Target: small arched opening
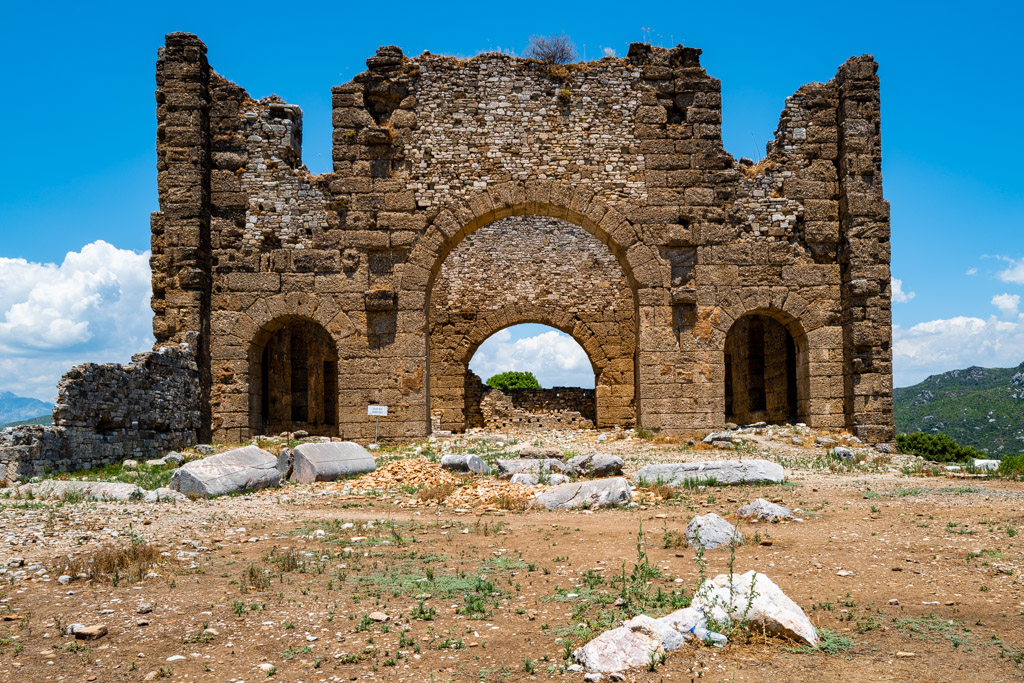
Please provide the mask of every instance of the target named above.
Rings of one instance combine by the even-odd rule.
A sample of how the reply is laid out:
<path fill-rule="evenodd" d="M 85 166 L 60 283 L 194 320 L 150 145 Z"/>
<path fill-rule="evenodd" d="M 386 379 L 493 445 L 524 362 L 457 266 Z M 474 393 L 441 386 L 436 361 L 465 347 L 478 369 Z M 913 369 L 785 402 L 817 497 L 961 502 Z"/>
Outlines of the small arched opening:
<path fill-rule="evenodd" d="M 335 344 L 329 333 L 318 322 L 298 317 L 285 317 L 274 321 L 261 329 L 253 343 L 250 359 L 250 422 L 255 434 L 268 434 L 303 430 L 310 434 L 331 436 L 337 434 L 338 390 L 338 356 Z"/>
<path fill-rule="evenodd" d="M 586 429 L 594 427 L 597 420 L 596 371 L 586 351 L 573 337 L 555 328 L 539 324 L 519 324 L 504 328 L 491 335 L 473 351 L 465 377 L 465 426 L 485 428 L 491 430 L 528 429 Z M 526 373 L 537 380 L 536 385 L 523 381 Z"/>
<path fill-rule="evenodd" d="M 724 352 L 725 374 L 725 421 L 742 425 L 763 422 L 778 424 L 796 422 L 805 418 L 807 399 L 806 339 L 796 320 L 783 322 L 773 316 L 761 313 L 748 313 L 737 319 L 727 333 Z"/>

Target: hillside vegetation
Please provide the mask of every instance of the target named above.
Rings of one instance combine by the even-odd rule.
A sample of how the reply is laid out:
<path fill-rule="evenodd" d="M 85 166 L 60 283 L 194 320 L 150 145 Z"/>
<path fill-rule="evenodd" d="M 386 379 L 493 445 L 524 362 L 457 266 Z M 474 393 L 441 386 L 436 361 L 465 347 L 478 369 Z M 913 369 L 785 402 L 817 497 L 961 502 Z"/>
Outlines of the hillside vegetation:
<path fill-rule="evenodd" d="M 924 432 L 946 434 L 960 444 L 974 447 L 994 456 L 1024 452 L 1024 363 L 1014 368 L 988 368 L 972 367 L 931 376 L 919 384 L 894 390 L 895 424 L 898 433 Z"/>

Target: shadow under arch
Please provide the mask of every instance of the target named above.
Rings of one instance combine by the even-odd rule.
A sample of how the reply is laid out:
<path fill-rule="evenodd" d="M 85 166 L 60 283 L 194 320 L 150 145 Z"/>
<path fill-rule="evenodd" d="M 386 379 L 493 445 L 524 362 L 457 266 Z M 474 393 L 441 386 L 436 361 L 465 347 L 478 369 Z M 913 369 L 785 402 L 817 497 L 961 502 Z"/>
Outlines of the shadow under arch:
<path fill-rule="evenodd" d="M 808 337 L 800 320 L 783 310 L 769 307 L 750 309 L 735 319 L 726 332 L 724 342 L 725 421 L 741 424 L 749 424 L 758 422 L 779 423 L 806 421 L 810 413 L 810 378 Z"/>
<path fill-rule="evenodd" d="M 339 354 L 337 344 L 329 332 L 316 320 L 301 315 L 289 314 L 275 318 L 258 329 L 249 346 L 249 423 L 253 434 L 268 434 L 303 430 L 313 435 L 336 436 L 338 432 L 338 368 Z"/>

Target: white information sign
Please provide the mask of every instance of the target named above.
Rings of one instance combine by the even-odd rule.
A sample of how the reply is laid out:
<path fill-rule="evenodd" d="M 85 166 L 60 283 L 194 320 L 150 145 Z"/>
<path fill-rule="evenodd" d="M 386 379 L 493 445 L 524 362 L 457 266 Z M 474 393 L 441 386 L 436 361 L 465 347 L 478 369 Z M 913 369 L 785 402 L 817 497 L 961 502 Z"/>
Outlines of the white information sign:
<path fill-rule="evenodd" d="M 388 416 L 388 407 L 381 405 L 369 405 L 367 413 L 368 416 Z"/>

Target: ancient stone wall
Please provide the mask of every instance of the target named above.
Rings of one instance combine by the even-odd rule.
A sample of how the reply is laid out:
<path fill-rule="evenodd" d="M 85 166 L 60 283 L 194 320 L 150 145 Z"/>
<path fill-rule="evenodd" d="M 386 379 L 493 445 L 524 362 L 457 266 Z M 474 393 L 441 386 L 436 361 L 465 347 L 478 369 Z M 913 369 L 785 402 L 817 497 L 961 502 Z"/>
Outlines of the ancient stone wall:
<path fill-rule="evenodd" d="M 256 101 L 211 69 L 196 36 L 171 33 L 157 63 L 159 212 L 153 216 L 154 330 L 159 344 L 199 331 L 199 363 L 206 425 L 222 440 L 242 440 L 262 430 L 256 381 L 262 345 L 283 320 L 306 319 L 329 333 L 337 353 L 337 432 L 345 438 L 373 438 L 367 403 L 387 404 L 390 416 L 381 423 L 382 439 L 420 438 L 429 430 L 432 411 L 453 427 L 465 421 L 458 349 L 470 349 L 481 333 L 519 322 L 543 322 L 569 332 L 585 347 L 595 367 L 598 424 L 636 423 L 674 435 L 720 427 L 726 420 L 725 337 L 735 321 L 752 312 L 776 320 L 793 336 L 800 419 L 815 427 L 847 428 L 870 442 L 891 440 L 891 349 L 888 206 L 881 194 L 877 64 L 868 56 L 850 59 L 832 82 L 806 85 L 788 98 L 773 142 L 759 163 L 735 159 L 722 148 L 720 84 L 700 67 L 700 50 L 634 44 L 626 57 L 558 67 L 492 53 L 467 60 L 428 55 L 408 59 L 397 47 L 382 47 L 353 82 L 333 88 L 333 172 L 315 177 L 301 165 L 301 112 L 274 97 Z M 519 265 L 527 276 L 572 306 L 558 312 L 485 263 L 512 253 L 526 234 L 553 234 L 555 223 L 502 223 L 506 218 L 527 216 L 558 219 L 572 225 L 550 244 L 550 275 Z M 575 251 L 584 231 L 605 248 L 598 260 L 610 286 L 596 292 L 591 265 Z M 614 367 L 615 382 L 600 382 L 603 361 Z M 495 293 L 503 296 L 500 310 L 487 306 Z M 615 302 L 615 308 L 583 306 L 583 302 Z M 450 273 L 461 270 L 456 295 Z"/>
<path fill-rule="evenodd" d="M 53 411 L 54 424 L 50 426 L 28 426 L 8 428 L 0 432 L 0 482 L 8 482 L 52 471 L 75 471 L 123 461 L 128 458 L 143 459 L 160 457 L 172 449 L 196 445 L 201 423 L 200 375 L 192 346 L 164 346 L 155 351 L 134 355 L 131 364 L 87 364 L 75 367 L 65 374 L 58 386 L 58 398 Z"/>

